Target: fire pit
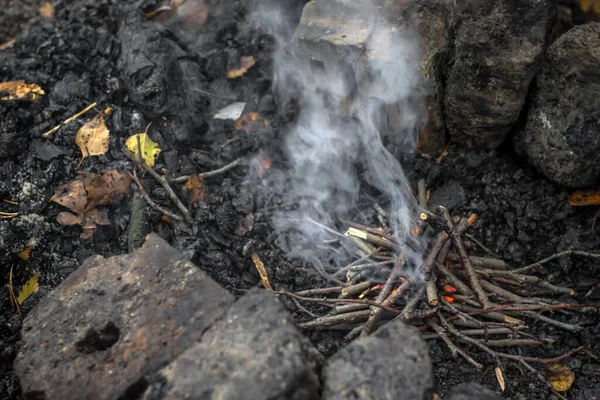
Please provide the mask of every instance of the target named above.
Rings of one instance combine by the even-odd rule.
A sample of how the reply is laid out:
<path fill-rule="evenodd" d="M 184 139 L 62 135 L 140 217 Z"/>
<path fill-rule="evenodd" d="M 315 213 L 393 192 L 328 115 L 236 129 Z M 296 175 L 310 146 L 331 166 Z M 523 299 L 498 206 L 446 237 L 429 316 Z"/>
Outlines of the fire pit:
<path fill-rule="evenodd" d="M 0 243 L 2 276 L 0 340 L 1 398 L 66 398 L 78 387 L 80 398 L 425 399 L 588 399 L 600 396 L 598 203 L 600 170 L 599 109 L 600 9 L 589 1 L 454 1 L 304 0 L 211 2 L 199 0 L 120 2 L 75 0 L 35 3 L 8 2 L 0 19 Z"/>

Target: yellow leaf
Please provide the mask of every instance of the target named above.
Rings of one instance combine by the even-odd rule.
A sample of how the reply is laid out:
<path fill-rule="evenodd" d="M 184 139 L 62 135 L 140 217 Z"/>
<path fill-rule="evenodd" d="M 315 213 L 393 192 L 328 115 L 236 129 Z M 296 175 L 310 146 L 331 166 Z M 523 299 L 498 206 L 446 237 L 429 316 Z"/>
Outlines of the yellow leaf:
<path fill-rule="evenodd" d="M 548 380 L 551 384 L 554 390 L 558 392 L 565 392 L 570 389 L 573 383 L 575 378 L 574 374 L 566 365 L 557 363 L 548 364 L 548 369 L 549 373 Z"/>
<path fill-rule="evenodd" d="M 25 261 L 28 261 L 30 258 L 30 256 L 32 249 L 30 246 L 29 248 L 25 248 L 25 249 L 17 253 L 16 256 Z"/>
<path fill-rule="evenodd" d="M 572 206 L 581 206 L 596 205 L 600 205 L 600 190 L 592 193 L 587 193 L 583 190 L 579 190 L 572 193 L 568 198 L 569 204 Z"/>
<path fill-rule="evenodd" d="M 142 159 L 146 162 L 146 164 L 152 167 L 155 163 L 155 158 L 161 151 L 157 144 L 151 140 L 147 133 L 142 133 L 131 136 L 127 139 L 125 144 L 128 150 L 137 158 L 141 154 Z M 138 144 L 138 138 L 139 140 L 139 147 Z"/>
<path fill-rule="evenodd" d="M 502 370 L 500 367 L 496 367 L 495 370 L 496 377 L 500 386 L 501 389 L 504 393 L 505 389 L 505 381 L 503 375 Z"/>
<path fill-rule="evenodd" d="M 593 0 L 579 0 L 579 4 L 582 11 L 587 12 L 592 6 L 592 4 Z"/>
<path fill-rule="evenodd" d="M 46 20 L 50 20 L 53 18 L 54 14 L 54 9 L 53 5 L 51 1 L 47 1 L 43 3 L 43 4 L 39 9 L 40 16 Z"/>
<path fill-rule="evenodd" d="M 19 305 L 22 305 L 25 300 L 31 295 L 39 290 L 38 277 L 39 279 L 40 271 L 31 278 L 25 283 L 21 289 L 17 298 Z"/>
<path fill-rule="evenodd" d="M 18 81 L 4 82 L 0 83 L 0 93 L 5 91 L 8 95 L 0 98 L 0 99 L 5 101 L 10 100 L 29 100 L 33 102 L 39 101 L 41 95 L 43 95 L 46 93 L 36 84 L 27 84 L 23 79 Z"/>
<path fill-rule="evenodd" d="M 194 207 L 201 202 L 208 200 L 208 195 L 205 189 L 203 179 L 201 176 L 195 174 L 190 176 L 183 189 L 188 196 L 190 202 Z"/>
<path fill-rule="evenodd" d="M 239 65 L 234 68 L 227 68 L 226 74 L 229 79 L 232 79 L 240 77 L 246 73 L 255 63 L 255 60 L 253 56 L 242 56 L 240 58 Z"/>
<path fill-rule="evenodd" d="M 82 152 L 82 161 L 89 156 L 101 155 L 107 152 L 109 148 L 109 132 L 105 124 L 104 117 L 101 113 L 80 128 L 75 137 L 75 142 Z"/>

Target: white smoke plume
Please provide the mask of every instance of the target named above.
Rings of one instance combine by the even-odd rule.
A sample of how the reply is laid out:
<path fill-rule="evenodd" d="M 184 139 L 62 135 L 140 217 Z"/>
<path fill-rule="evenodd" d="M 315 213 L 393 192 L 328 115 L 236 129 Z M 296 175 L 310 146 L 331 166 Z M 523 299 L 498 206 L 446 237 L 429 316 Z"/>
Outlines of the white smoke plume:
<path fill-rule="evenodd" d="M 292 167 L 288 177 L 291 185 L 284 202 L 296 205 L 292 210 L 281 211 L 274 216 L 273 223 L 279 233 L 294 231 L 300 233 L 301 239 L 287 243 L 290 253 L 318 263 L 314 255 L 334 239 L 335 221 L 357 211 L 360 190 L 377 190 L 386 203 L 388 218 L 407 260 L 413 265 L 420 265 L 421 255 L 405 245 L 417 206 L 399 162 L 384 146 L 381 135 L 386 135 L 397 144 L 403 143 L 407 152 L 415 151 L 416 144 L 416 125 L 425 122 L 426 116 L 422 95 L 418 88 L 422 86 L 418 40 L 410 31 L 400 28 L 401 22 L 387 20 L 379 7 L 369 1 L 330 0 L 310 2 L 304 10 L 303 22 L 293 36 L 285 12 L 270 3 L 268 7 L 259 7 L 253 15 L 263 26 L 267 25 L 278 41 L 274 67 L 274 88 L 282 99 L 293 98 L 299 103 L 300 112 L 297 119 L 286 134 L 287 155 Z M 333 12 L 327 12 L 329 7 L 334 7 Z"/>

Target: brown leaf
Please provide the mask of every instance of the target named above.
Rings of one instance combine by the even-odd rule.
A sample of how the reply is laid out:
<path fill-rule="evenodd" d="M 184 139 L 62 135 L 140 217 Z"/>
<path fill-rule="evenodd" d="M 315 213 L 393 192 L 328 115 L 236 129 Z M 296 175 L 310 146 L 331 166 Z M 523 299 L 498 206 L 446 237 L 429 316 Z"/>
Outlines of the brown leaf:
<path fill-rule="evenodd" d="M 88 219 L 90 220 L 94 223 L 98 225 L 110 225 L 110 220 L 108 219 L 108 215 L 106 210 L 103 210 L 93 209 L 86 213 L 86 222 Z M 88 226 L 84 226 L 84 230 L 86 227 Z"/>
<path fill-rule="evenodd" d="M 238 78 L 242 76 L 255 64 L 255 60 L 253 56 L 241 56 L 240 59 L 239 64 L 234 66 L 233 68 L 228 67 L 226 71 L 228 79 L 233 79 Z"/>
<path fill-rule="evenodd" d="M 578 190 L 571 194 L 568 198 L 569 204 L 572 206 L 583 206 L 596 205 L 600 205 L 600 191 L 597 191 L 590 194 L 582 190 Z"/>
<path fill-rule="evenodd" d="M 57 222 L 62 225 L 67 226 L 73 225 L 77 225 L 82 223 L 82 217 L 78 215 L 73 214 L 69 212 L 61 212 L 57 217 Z"/>
<path fill-rule="evenodd" d="M 251 112 L 242 115 L 234 124 L 235 129 L 239 131 L 251 131 L 253 128 L 255 123 L 261 124 L 267 127 L 270 125 L 270 121 L 263 118 L 261 114 L 257 112 Z"/>
<path fill-rule="evenodd" d="M 570 389 L 573 383 L 575 378 L 574 374 L 566 365 L 557 363 L 551 363 L 547 365 L 549 374 L 548 379 L 554 390 L 558 392 L 565 392 Z"/>
<path fill-rule="evenodd" d="M 88 202 L 84 210 L 92 210 L 98 205 L 107 205 L 121 200 L 124 196 L 128 194 L 131 186 L 132 179 L 129 173 L 121 173 L 115 170 L 105 171 L 101 175 L 87 172 L 79 172 L 79 175 L 83 176 L 84 187 L 87 192 Z"/>
<path fill-rule="evenodd" d="M 22 250 L 16 254 L 17 257 L 25 261 L 29 261 L 32 250 L 32 247 L 29 247 Z"/>
<path fill-rule="evenodd" d="M 253 253 L 251 257 L 259 274 L 264 287 L 268 290 L 273 291 L 273 289 L 270 283 L 267 272 L 262 261 L 258 255 L 259 254 Z"/>
<path fill-rule="evenodd" d="M 57 203 L 67 208 L 72 211 L 77 215 L 82 215 L 88 201 L 88 196 L 84 187 L 84 183 L 80 180 L 76 180 L 65 184 L 58 189 L 50 201 Z"/>
<path fill-rule="evenodd" d="M 99 114 L 80 128 L 75 137 L 75 142 L 82 152 L 82 161 L 89 156 L 101 155 L 107 152 L 109 148 L 109 143 L 110 139 L 109 132 L 105 124 L 104 118 L 104 114 Z"/>
<path fill-rule="evenodd" d="M 0 83 L 0 93 L 5 92 L 8 94 L 4 97 L 0 97 L 0 99 L 5 101 L 10 100 L 28 100 L 34 102 L 39 101 L 40 97 L 46 93 L 36 84 L 27 84 L 23 79 L 18 81 L 4 82 Z"/>
<path fill-rule="evenodd" d="M 189 203 L 195 206 L 200 203 L 208 200 L 208 195 L 206 192 L 202 177 L 198 175 L 191 175 L 187 181 L 185 185 L 183 191 L 187 194 Z"/>
<path fill-rule="evenodd" d="M 46 1 L 40 6 L 39 11 L 41 17 L 48 21 L 52 19 L 54 15 L 54 9 L 53 5 L 51 1 Z"/>

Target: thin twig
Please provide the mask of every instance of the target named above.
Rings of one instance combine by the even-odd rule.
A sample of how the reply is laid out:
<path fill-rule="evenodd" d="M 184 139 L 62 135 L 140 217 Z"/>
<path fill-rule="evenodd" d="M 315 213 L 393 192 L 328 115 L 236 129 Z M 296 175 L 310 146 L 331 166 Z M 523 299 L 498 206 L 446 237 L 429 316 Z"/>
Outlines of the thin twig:
<path fill-rule="evenodd" d="M 319 298 L 311 298 L 307 297 L 299 296 L 293 293 L 285 291 L 274 291 L 273 293 L 287 296 L 295 298 L 301 301 L 323 303 L 349 303 L 366 304 L 366 305 L 379 307 L 391 312 L 398 314 L 400 313 L 400 311 L 387 305 L 377 303 L 377 302 L 366 299 L 341 299 Z"/>
<path fill-rule="evenodd" d="M 466 353 L 455 345 L 448 337 L 445 330 L 440 326 L 436 324 L 432 321 L 428 321 L 428 325 L 435 330 L 439 338 L 440 338 L 445 342 L 447 346 L 450 350 L 453 358 L 457 358 L 458 353 L 467 361 L 478 369 L 482 370 L 484 366 L 477 362 L 471 357 Z"/>
<path fill-rule="evenodd" d="M 57 131 L 59 128 L 77 118 L 88 112 L 90 110 L 97 105 L 97 101 L 84 108 L 83 110 L 68 118 L 52 129 L 44 133 L 42 136 L 48 136 L 53 133 Z"/>
<path fill-rule="evenodd" d="M 124 148 L 122 150 L 127 157 L 132 161 L 142 168 L 156 179 L 167 192 L 170 198 L 176 206 L 177 206 L 184 216 L 185 222 L 192 223 L 193 221 L 187 209 L 179 199 L 172 189 L 165 177 L 160 175 L 142 159 L 137 159 L 128 149 Z"/>
<path fill-rule="evenodd" d="M 150 207 L 154 209 L 164 215 L 174 220 L 179 221 L 183 221 L 183 218 L 173 213 L 162 207 L 153 201 L 149 196 L 142 185 L 134 171 L 131 175 L 134 181 L 138 187 L 140 193 Z"/>
<path fill-rule="evenodd" d="M 517 274 L 528 271 L 532 269 L 554 260 L 560 257 L 568 255 L 576 255 L 578 256 L 592 258 L 600 261 L 600 254 L 594 253 L 590 253 L 585 251 L 573 250 L 567 250 L 562 252 L 554 254 L 542 260 L 521 268 L 516 269 L 511 271 L 512 273 Z"/>
<path fill-rule="evenodd" d="M 232 162 L 218 169 L 201 173 L 195 174 L 201 178 L 206 178 L 211 177 L 222 174 L 236 167 L 245 163 L 246 159 L 244 158 L 238 158 Z M 184 175 L 170 180 L 170 182 L 177 183 L 182 183 L 187 181 L 192 175 Z"/>

